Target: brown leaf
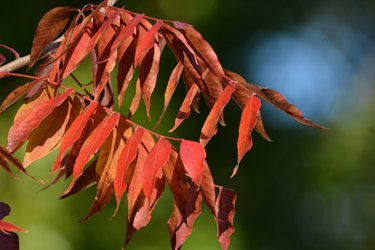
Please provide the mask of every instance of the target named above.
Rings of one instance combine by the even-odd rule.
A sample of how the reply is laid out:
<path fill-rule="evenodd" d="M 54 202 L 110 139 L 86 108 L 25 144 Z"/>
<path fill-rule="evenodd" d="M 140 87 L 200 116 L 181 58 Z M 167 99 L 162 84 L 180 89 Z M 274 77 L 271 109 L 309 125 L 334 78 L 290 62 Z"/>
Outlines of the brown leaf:
<path fill-rule="evenodd" d="M 74 184 L 71 190 L 67 193 L 61 196 L 60 199 L 66 198 L 72 195 L 80 192 L 87 189 L 92 186 L 96 183 L 96 170 L 95 170 L 98 159 L 99 158 L 97 158 L 93 160 L 83 172 L 81 176 L 80 176 Z M 60 173 L 58 173 L 57 178 L 58 178 Z M 51 182 L 51 184 L 55 183 Z"/>
<path fill-rule="evenodd" d="M 196 219 L 201 213 L 202 196 L 198 190 L 197 192 L 197 188 L 194 184 L 190 186 L 188 193 L 186 208 L 187 219 L 185 223 L 175 204 L 172 213 L 168 221 L 168 225 L 170 233 L 170 237 L 172 249 L 176 250 L 179 249 L 191 233 L 193 225 Z"/>
<path fill-rule="evenodd" d="M 34 80 L 34 81 L 27 83 L 17 88 L 10 93 L 4 100 L 0 106 L 0 113 L 2 112 L 18 100 L 28 92 L 35 84 L 39 82 L 39 80 Z"/>
<path fill-rule="evenodd" d="M 202 194 L 205 202 L 208 208 L 209 208 L 213 215 L 215 215 L 215 200 L 216 202 L 215 195 L 215 186 L 211 172 L 209 167 L 206 161 L 204 161 L 204 168 L 201 185 L 200 188 Z"/>
<path fill-rule="evenodd" d="M 42 18 L 39 23 L 35 34 L 31 51 L 29 66 L 27 67 L 31 68 L 40 56 L 44 48 L 58 36 L 64 29 L 69 21 L 72 12 L 77 10 L 75 8 L 69 7 L 58 7 L 51 10 L 45 14 Z"/>
<path fill-rule="evenodd" d="M 217 236 L 222 249 L 227 250 L 230 244 L 230 237 L 234 230 L 233 222 L 235 211 L 234 205 L 235 207 L 236 196 L 233 190 L 228 189 L 221 187 L 219 189 L 219 194 L 217 199 L 215 208 L 216 212 L 217 232 Z"/>
<path fill-rule="evenodd" d="M 186 212 L 185 210 L 187 201 L 187 197 L 189 186 L 185 174 L 185 170 L 181 160 L 178 154 L 175 150 L 171 150 L 170 158 L 166 165 L 163 166 L 163 172 L 166 179 L 170 187 L 174 200 L 175 205 L 179 211 L 184 221 L 186 221 Z"/>

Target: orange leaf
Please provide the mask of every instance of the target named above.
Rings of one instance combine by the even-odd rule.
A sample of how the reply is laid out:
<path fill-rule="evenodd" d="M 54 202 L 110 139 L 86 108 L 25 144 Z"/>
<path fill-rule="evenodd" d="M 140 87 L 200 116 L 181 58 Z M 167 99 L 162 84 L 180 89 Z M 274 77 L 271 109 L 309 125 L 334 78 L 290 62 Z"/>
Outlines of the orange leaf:
<path fill-rule="evenodd" d="M 165 138 L 160 138 L 159 140 L 152 149 L 148 155 L 145 160 L 143 171 L 143 189 L 147 199 L 150 199 L 153 190 L 155 185 L 156 179 L 158 173 L 161 169 L 167 162 L 170 156 L 171 146 L 168 140 L 164 139 Z"/>
<path fill-rule="evenodd" d="M 233 190 L 228 189 L 221 187 L 219 189 L 219 194 L 217 199 L 215 208 L 216 212 L 217 232 L 217 236 L 222 249 L 223 250 L 227 250 L 230 244 L 230 237 L 234 230 L 233 222 L 235 211 L 234 205 L 235 207 L 236 196 Z"/>
<path fill-rule="evenodd" d="M 128 140 L 124 148 L 119 157 L 117 165 L 116 176 L 114 183 L 115 194 L 117 203 L 116 213 L 119 207 L 121 200 L 121 198 L 125 190 L 126 186 L 126 178 L 127 170 L 130 164 L 135 160 L 137 153 L 137 148 L 141 141 L 144 134 L 144 129 L 141 127 L 137 127 L 134 132 L 134 133 Z"/>
<path fill-rule="evenodd" d="M 33 131 L 29 137 L 29 141 L 27 145 L 23 164 L 25 168 L 26 167 L 35 161 L 45 156 L 51 152 L 58 144 L 62 138 L 66 131 L 73 121 L 77 116 L 81 110 L 81 104 L 77 97 L 73 99 L 69 98 L 65 102 L 54 110 L 37 128 Z"/>
<path fill-rule="evenodd" d="M 81 175 L 85 165 L 90 159 L 95 152 L 97 152 L 100 147 L 106 139 L 109 136 L 113 129 L 117 124 L 120 117 L 120 113 L 112 113 L 99 124 L 91 133 L 86 140 L 79 153 L 76 159 L 73 169 L 73 179 L 69 187 L 64 193 L 64 194 L 68 193 L 73 186 L 78 177 Z"/>
<path fill-rule="evenodd" d="M 217 124 L 221 114 L 222 114 L 224 107 L 226 106 L 230 99 L 232 94 L 235 89 L 236 88 L 230 85 L 227 85 L 222 93 L 216 101 L 207 118 L 202 128 L 200 138 L 200 143 L 205 146 L 211 138 L 213 136 L 217 133 Z"/>
<path fill-rule="evenodd" d="M 98 105 L 98 103 L 96 102 L 92 102 L 84 111 L 79 114 L 70 127 L 63 138 L 59 150 L 58 154 L 52 168 L 52 171 L 56 171 L 59 170 L 63 156 L 73 145 L 75 141 L 79 139 L 86 124 L 89 120 L 91 116 L 96 109 Z"/>
<path fill-rule="evenodd" d="M 206 153 L 204 148 L 200 143 L 193 141 L 186 140 L 182 140 L 180 146 L 180 156 L 185 169 L 190 177 L 192 178 L 192 180 L 195 184 L 195 185 L 199 187 L 201 182 L 204 169 L 204 161 L 206 157 Z"/>
<path fill-rule="evenodd" d="M 64 93 L 57 96 L 47 101 L 40 103 L 35 109 L 31 111 L 28 115 L 19 125 L 16 130 L 10 130 L 8 138 L 8 150 L 12 153 L 19 148 L 22 143 L 28 139 L 30 135 L 40 124 L 47 116 L 51 114 L 56 107 L 60 106 L 73 91 L 73 89 L 67 89 Z"/>
<path fill-rule="evenodd" d="M 77 9 L 70 7 L 58 7 L 51 10 L 44 15 L 40 21 L 37 28 L 34 38 L 31 51 L 29 66 L 30 69 L 38 59 L 42 52 L 44 48 L 58 36 L 64 29 L 69 21 L 72 12 Z"/>
<path fill-rule="evenodd" d="M 185 119 L 190 115 L 191 107 L 192 103 L 197 92 L 199 90 L 197 85 L 193 84 L 190 88 L 181 106 L 175 119 L 175 122 L 174 127 L 168 132 L 173 132 L 182 122 Z"/>
<path fill-rule="evenodd" d="M 237 144 L 238 157 L 237 161 L 237 165 L 232 173 L 232 177 L 235 175 L 238 168 L 238 165 L 246 152 L 252 147 L 252 140 L 251 135 L 252 131 L 256 124 L 257 120 L 256 116 L 259 111 L 261 103 L 259 99 L 254 94 L 249 98 L 248 102 L 242 112 L 239 128 L 239 132 Z"/>

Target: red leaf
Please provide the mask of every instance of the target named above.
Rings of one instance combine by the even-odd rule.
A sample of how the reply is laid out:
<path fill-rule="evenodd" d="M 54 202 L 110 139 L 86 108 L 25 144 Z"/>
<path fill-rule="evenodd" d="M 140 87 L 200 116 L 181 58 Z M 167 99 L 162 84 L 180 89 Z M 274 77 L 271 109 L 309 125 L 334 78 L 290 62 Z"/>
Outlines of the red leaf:
<path fill-rule="evenodd" d="M 145 104 L 147 116 L 150 120 L 150 118 L 151 97 L 155 87 L 158 73 L 159 69 L 161 50 L 158 44 L 155 43 L 153 47 L 145 56 L 139 67 L 139 76 L 140 84 L 142 91 L 142 96 Z"/>
<path fill-rule="evenodd" d="M 136 66 L 140 62 L 150 49 L 154 47 L 154 43 L 155 37 L 158 31 L 163 24 L 163 21 L 159 20 L 158 20 L 155 25 L 152 26 L 152 27 L 140 41 L 138 42 L 134 60 L 134 65 Z"/>
<path fill-rule="evenodd" d="M 235 88 L 230 85 L 227 85 L 222 93 L 216 101 L 207 118 L 202 128 L 200 138 L 200 143 L 205 146 L 211 138 L 213 136 L 217 133 L 217 124 L 221 114 L 222 114 L 224 108 L 227 104 L 228 103 Z"/>
<path fill-rule="evenodd" d="M 16 231 L 23 232 L 27 232 L 27 231 L 8 222 L 6 222 L 2 220 L 0 220 L 0 231 L 12 232 Z"/>
<path fill-rule="evenodd" d="M 73 186 L 78 177 L 81 175 L 85 165 L 89 161 L 92 156 L 100 147 L 106 139 L 109 136 L 113 129 L 117 124 L 120 117 L 120 113 L 112 113 L 99 124 L 92 132 L 86 140 L 80 151 L 73 168 L 73 179 L 70 186 L 64 193 L 64 194 L 68 193 Z"/>
<path fill-rule="evenodd" d="M 141 127 L 137 127 L 134 132 L 134 133 L 128 140 L 124 148 L 119 157 L 117 165 L 116 176 L 114 183 L 115 194 L 117 203 L 117 207 L 115 213 L 116 213 L 119 207 L 121 200 L 121 198 L 125 190 L 126 186 L 126 178 L 127 170 L 130 164 L 135 160 L 137 153 L 137 148 L 141 141 L 144 134 L 144 129 Z"/>
<path fill-rule="evenodd" d="M 129 38 L 131 38 L 137 26 L 141 20 L 144 16 L 144 14 L 138 14 L 123 28 L 122 28 L 116 39 L 111 48 L 111 53 L 118 49 L 119 46 L 123 43 Z"/>
<path fill-rule="evenodd" d="M 171 74 L 167 85 L 164 97 L 164 104 L 162 113 L 156 123 L 155 127 L 157 127 L 160 123 L 163 118 L 167 108 L 174 93 L 177 87 L 178 83 L 179 80 L 183 70 L 183 64 L 182 66 L 181 62 L 178 62 Z"/>
<path fill-rule="evenodd" d="M 252 147 L 252 140 L 251 135 L 252 131 L 256 124 L 257 120 L 256 116 L 259 111 L 261 103 L 259 99 L 254 94 L 249 98 L 248 102 L 243 110 L 241 117 L 239 128 L 239 132 L 237 144 L 238 157 L 237 161 L 237 165 L 232 173 L 232 177 L 235 175 L 238 168 L 238 165 L 246 152 Z"/>
<path fill-rule="evenodd" d="M 77 9 L 70 7 L 58 7 L 51 10 L 44 15 L 40 21 L 37 28 L 34 38 L 30 58 L 29 67 L 30 69 L 38 59 L 42 52 L 44 48 L 58 36 L 64 29 L 69 21 L 72 12 Z"/>
<path fill-rule="evenodd" d="M 138 78 L 136 82 L 135 90 L 135 94 L 131 103 L 129 110 L 129 117 L 133 116 L 137 110 L 139 106 L 142 94 L 140 79 Z"/>
<path fill-rule="evenodd" d="M 21 146 L 22 143 L 27 140 L 29 136 L 40 124 L 47 116 L 51 114 L 56 107 L 60 106 L 73 91 L 73 89 L 67 89 L 64 93 L 57 96 L 47 101 L 43 102 L 34 109 L 28 115 L 19 125 L 16 130 L 10 130 L 8 137 L 8 150 L 12 153 Z"/>
<path fill-rule="evenodd" d="M 235 207 L 234 209 L 236 199 L 236 195 L 232 190 L 220 187 L 219 194 L 217 199 L 215 208 L 216 212 L 217 232 L 217 236 L 220 244 L 223 250 L 227 250 L 230 244 L 230 236 L 234 231 L 233 222 L 235 211 Z"/>
<path fill-rule="evenodd" d="M 91 116 L 96 109 L 98 105 L 98 103 L 96 102 L 92 102 L 81 114 L 77 116 L 77 117 L 72 124 L 63 138 L 61 144 L 58 154 L 52 168 L 52 171 L 56 171 L 60 169 L 61 162 L 64 155 L 73 145 L 75 141 L 79 139 L 86 124 L 89 120 Z"/>
<path fill-rule="evenodd" d="M 157 174 L 161 169 L 167 162 L 169 160 L 171 148 L 169 141 L 161 137 L 152 149 L 148 155 L 145 160 L 143 171 L 143 189 L 147 199 L 150 199 L 153 190 L 155 186 L 156 178 Z"/>
<path fill-rule="evenodd" d="M 174 127 L 168 132 L 173 132 L 182 122 L 185 119 L 190 115 L 191 107 L 191 105 L 198 90 L 199 90 L 197 84 L 196 86 L 195 84 L 191 86 L 180 108 L 176 117 Z"/>
<path fill-rule="evenodd" d="M 92 32 L 92 24 L 90 21 L 85 28 L 81 31 L 80 25 L 76 27 L 73 32 L 73 44 L 69 48 L 65 56 L 64 61 L 64 66 L 62 70 L 62 79 L 64 79 L 77 68 L 83 59 L 87 56 L 88 52 L 87 48 L 91 40 Z"/>
<path fill-rule="evenodd" d="M 4 63 L 6 62 L 6 58 L 1 54 L 0 55 L 0 66 Z"/>
<path fill-rule="evenodd" d="M 206 153 L 204 147 L 199 143 L 194 141 L 182 140 L 180 146 L 180 156 L 185 169 L 190 177 L 192 178 L 192 180 L 195 184 L 195 185 L 199 187 L 201 182 L 204 169 L 204 161 L 206 157 Z"/>

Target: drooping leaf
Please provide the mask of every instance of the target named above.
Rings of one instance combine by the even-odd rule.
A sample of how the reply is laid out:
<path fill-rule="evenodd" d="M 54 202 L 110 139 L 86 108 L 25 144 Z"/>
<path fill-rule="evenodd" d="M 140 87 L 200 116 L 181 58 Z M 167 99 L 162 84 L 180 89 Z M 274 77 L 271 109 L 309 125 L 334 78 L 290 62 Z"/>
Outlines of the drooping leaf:
<path fill-rule="evenodd" d="M 0 155 L 0 167 L 4 169 L 10 176 L 13 176 L 13 174 L 9 165 L 6 160 L 5 160 L 1 154 Z"/>
<path fill-rule="evenodd" d="M 187 219 L 184 221 L 175 204 L 172 213 L 168 221 L 168 225 L 170 233 L 170 238 L 172 249 L 176 250 L 180 249 L 182 245 L 188 237 L 192 232 L 193 223 L 194 223 L 196 219 L 201 213 L 202 196 L 200 192 L 196 190 L 197 188 L 194 184 L 190 186 L 188 193 L 186 208 Z"/>
<path fill-rule="evenodd" d="M 206 153 L 204 147 L 200 143 L 193 141 L 186 140 L 182 140 L 180 146 L 180 156 L 184 167 L 186 171 L 191 178 L 195 185 L 199 187 L 201 182 L 204 169 L 204 161 L 206 157 Z"/>
<path fill-rule="evenodd" d="M 99 158 L 95 158 L 83 172 L 81 176 L 80 175 L 69 192 L 61 196 L 60 199 L 66 198 L 72 195 L 80 192 L 92 186 L 96 183 L 96 164 Z M 50 185 L 54 183 L 52 181 Z M 59 177 L 59 172 L 57 177 Z"/>
<path fill-rule="evenodd" d="M 137 153 L 137 148 L 141 141 L 144 134 L 144 129 L 141 127 L 137 127 L 135 130 L 133 135 L 127 141 L 125 146 L 118 159 L 116 174 L 116 177 L 114 182 L 114 186 L 117 205 L 116 211 L 118 210 L 121 200 L 121 198 L 125 190 L 126 186 L 126 179 L 127 169 L 131 163 L 135 160 Z"/>
<path fill-rule="evenodd" d="M 58 7 L 51 10 L 44 15 L 40 21 L 37 28 L 34 38 L 30 58 L 29 67 L 30 69 L 38 59 L 42 52 L 44 48 L 58 36 L 64 29 L 69 21 L 71 14 L 77 9 L 70 7 Z"/>
<path fill-rule="evenodd" d="M 62 104 L 73 91 L 73 89 L 68 89 L 62 94 L 50 99 L 47 101 L 41 103 L 33 110 L 26 116 L 24 120 L 20 122 L 20 123 L 15 130 L 10 130 L 8 137 L 8 149 L 12 154 L 16 150 L 21 146 L 23 142 L 27 140 L 32 132 L 36 129 L 45 118 L 52 113 L 54 109 Z"/>
<path fill-rule="evenodd" d="M 191 109 L 191 105 L 198 90 L 199 90 L 197 84 L 196 86 L 195 84 L 191 86 L 181 106 L 175 119 L 175 122 L 174 127 L 168 132 L 173 132 L 182 122 L 182 121 L 188 117 L 189 117 Z"/>
<path fill-rule="evenodd" d="M 188 41 L 190 45 L 205 63 L 208 68 L 218 77 L 221 79 L 225 77 L 223 69 L 215 52 L 214 51 L 211 46 L 193 26 L 189 24 L 178 22 L 173 22 L 174 26 L 177 28 L 182 29 L 184 34 Z"/>
<path fill-rule="evenodd" d="M 157 127 L 163 118 L 168 106 L 175 91 L 177 87 L 178 83 L 179 80 L 183 70 L 183 66 L 180 61 L 179 61 L 173 70 L 169 78 L 169 79 L 164 96 L 164 102 L 162 114 L 160 116 L 157 122 L 156 123 L 155 127 Z"/>
<path fill-rule="evenodd" d="M 140 78 L 138 78 L 136 82 L 135 90 L 135 94 L 131 103 L 129 110 L 129 115 L 127 116 L 132 117 L 134 115 L 137 110 L 139 106 L 142 95 L 142 91 L 141 87 Z"/>
<path fill-rule="evenodd" d="M 73 168 L 73 179 L 70 186 L 64 193 L 68 193 L 73 186 L 78 177 L 81 175 L 85 165 L 90 159 L 94 153 L 98 151 L 98 150 L 105 140 L 110 134 L 120 118 L 120 114 L 114 112 L 104 119 L 92 132 L 86 140 L 80 151 L 78 156 L 76 159 L 75 164 Z"/>
<path fill-rule="evenodd" d="M 123 98 L 129 84 L 133 77 L 134 71 L 134 61 L 128 58 L 134 58 L 137 44 L 138 35 L 134 35 L 134 36 L 123 42 L 120 46 L 118 50 L 118 57 L 117 59 L 119 67 L 117 77 L 117 83 L 118 99 L 119 106 L 120 108 L 123 102 Z"/>
<path fill-rule="evenodd" d="M 165 178 L 163 178 L 161 170 L 157 175 L 155 185 L 151 196 L 148 202 L 146 202 L 146 198 L 143 191 L 142 185 L 143 169 L 145 165 L 145 160 L 147 156 L 154 146 L 155 145 L 154 141 L 152 137 L 149 133 L 145 131 L 143 139 L 141 144 L 138 150 L 138 154 L 137 161 L 134 167 L 132 176 L 129 179 L 129 185 L 127 197 L 128 201 L 128 211 L 127 228 L 125 246 L 127 245 L 137 230 L 147 225 L 151 219 L 151 214 L 164 189 L 165 185 Z"/>
<path fill-rule="evenodd" d="M 74 71 L 85 57 L 86 57 L 88 53 L 87 49 L 92 37 L 92 22 L 88 23 L 86 27 L 84 27 L 83 31 L 81 31 L 79 26 L 75 28 L 73 32 L 74 42 L 68 49 L 64 58 L 64 66 L 62 70 L 62 79 L 64 79 L 70 74 Z"/>
<path fill-rule="evenodd" d="M 200 143 L 205 146 L 211 138 L 213 136 L 217 133 L 217 124 L 225 106 L 226 106 L 230 99 L 232 94 L 235 89 L 236 88 L 232 86 L 228 84 L 220 96 L 216 101 L 207 118 L 202 128 L 200 138 Z"/>
<path fill-rule="evenodd" d="M 134 65 L 138 65 L 138 64 L 143 58 L 147 53 L 148 51 L 154 47 L 154 43 L 155 37 L 158 31 L 163 24 L 163 21 L 159 20 L 152 27 L 139 42 L 138 42 L 134 60 Z"/>
<path fill-rule="evenodd" d="M 215 215 L 215 200 L 216 202 L 215 193 L 215 186 L 211 172 L 209 167 L 206 161 L 204 161 L 204 168 L 201 185 L 200 188 L 205 202 L 208 208 L 209 208 L 213 215 Z"/>
<path fill-rule="evenodd" d="M 67 151 L 69 149 L 73 146 L 74 142 L 79 139 L 84 128 L 86 124 L 89 120 L 91 116 L 96 109 L 98 105 L 98 103 L 96 102 L 92 102 L 85 110 L 80 113 L 74 121 L 66 133 L 62 140 L 60 148 L 57 156 L 52 168 L 53 171 L 57 171 L 59 169 L 64 155 Z"/>
<path fill-rule="evenodd" d="M 158 44 L 155 43 L 152 49 L 150 49 L 143 59 L 139 67 L 139 76 L 140 84 L 142 92 L 142 96 L 145 104 L 147 116 L 150 120 L 151 97 L 154 89 L 156 85 L 157 76 L 158 74 L 160 61 L 161 49 Z"/>
<path fill-rule="evenodd" d="M 34 80 L 34 81 L 27 83 L 17 88 L 10 93 L 4 100 L 0 106 L 0 113 L 4 111 L 6 109 L 13 104 L 28 92 L 39 80 Z"/>
<path fill-rule="evenodd" d="M 153 190 L 155 186 L 156 178 L 158 173 L 165 164 L 166 164 L 170 157 L 171 146 L 168 140 L 164 138 L 160 138 L 159 140 L 152 149 L 146 158 L 143 169 L 143 189 L 147 199 L 150 199 Z"/>
<path fill-rule="evenodd" d="M 257 115 L 259 111 L 261 103 L 259 99 L 254 94 L 249 98 L 248 102 L 243 110 L 240 121 L 238 138 L 237 145 L 237 150 L 238 154 L 237 165 L 234 170 L 231 176 L 235 175 L 238 168 L 238 165 L 246 152 L 252 147 L 252 139 L 251 135 L 252 131 L 256 124 L 257 120 Z"/>
<path fill-rule="evenodd" d="M 233 190 L 228 189 L 221 187 L 219 189 L 219 194 L 216 201 L 215 211 L 216 209 L 217 236 L 222 249 L 223 250 L 227 250 L 230 244 L 230 239 L 231 235 L 234 231 L 233 221 L 235 212 L 235 207 L 236 196 Z"/>
<path fill-rule="evenodd" d="M 289 115 L 297 121 L 302 124 L 311 127 L 322 129 L 326 129 L 326 128 L 313 122 L 312 121 L 305 118 L 302 113 L 295 105 L 288 103 L 288 102 L 281 94 L 274 90 L 266 88 L 261 88 L 256 92 L 258 96 L 266 100 L 275 106 Z"/>
<path fill-rule="evenodd" d="M 35 161 L 45 156 L 51 152 L 58 144 L 61 140 L 67 129 L 79 113 L 81 109 L 81 104 L 77 97 L 73 99 L 69 97 L 65 102 L 54 110 L 31 134 L 29 137 L 29 141 L 27 145 L 26 151 L 23 164 L 25 168 L 26 167 Z"/>
<path fill-rule="evenodd" d="M 170 187 L 174 200 L 175 205 L 179 211 L 184 221 L 186 221 L 186 207 L 188 191 L 189 187 L 188 182 L 185 175 L 185 170 L 181 160 L 178 154 L 175 150 L 171 150 L 170 154 L 170 158 L 168 162 L 163 167 L 163 172 L 166 179 Z"/>

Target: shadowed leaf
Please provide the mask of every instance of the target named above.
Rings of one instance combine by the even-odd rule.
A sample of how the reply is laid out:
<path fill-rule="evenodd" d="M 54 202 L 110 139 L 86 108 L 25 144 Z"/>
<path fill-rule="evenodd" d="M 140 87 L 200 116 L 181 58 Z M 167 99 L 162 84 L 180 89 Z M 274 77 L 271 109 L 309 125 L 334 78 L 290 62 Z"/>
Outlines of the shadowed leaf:
<path fill-rule="evenodd" d="M 227 250 L 230 244 L 230 237 L 234 230 L 233 222 L 235 211 L 234 205 L 235 207 L 236 196 L 233 190 L 228 189 L 221 187 L 219 189 L 219 194 L 216 201 L 215 211 L 216 209 L 217 235 L 218 239 L 221 246 L 222 250 Z"/>
<path fill-rule="evenodd" d="M 45 47 L 51 42 L 63 31 L 66 26 L 68 22 L 72 12 L 77 9 L 70 7 L 58 7 L 51 10 L 44 15 L 40 21 L 37 28 L 34 38 L 30 58 L 29 67 L 30 69 L 38 59 L 42 52 Z"/>

